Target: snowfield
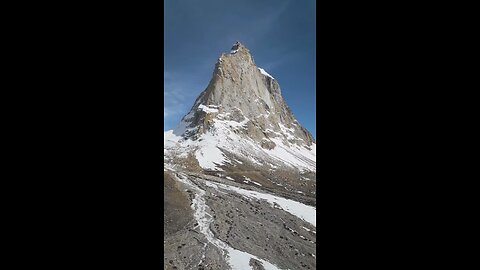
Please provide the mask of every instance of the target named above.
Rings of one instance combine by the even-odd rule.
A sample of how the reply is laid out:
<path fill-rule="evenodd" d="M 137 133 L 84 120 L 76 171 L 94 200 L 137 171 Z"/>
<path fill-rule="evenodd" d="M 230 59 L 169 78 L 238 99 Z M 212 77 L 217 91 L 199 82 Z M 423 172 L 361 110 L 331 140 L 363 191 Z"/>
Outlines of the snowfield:
<path fill-rule="evenodd" d="M 275 167 L 282 165 L 305 171 L 316 171 L 316 144 L 310 146 L 311 150 L 299 146 L 294 144 L 290 145 L 286 145 L 279 137 L 270 139 L 276 144 L 275 148 L 269 150 L 263 148 L 253 141 L 240 136 L 232 130 L 244 127 L 248 119 L 241 122 L 222 120 L 222 115 L 218 115 L 214 120 L 212 129 L 200 136 L 198 140 L 183 139 L 180 135 L 188 130 L 194 130 L 187 128 L 188 122 L 182 121 L 175 131 L 170 130 L 165 132 L 164 147 L 165 154 L 172 150 L 176 150 L 176 152 L 187 152 L 196 149 L 195 156 L 202 168 L 208 170 L 223 171 L 219 166 L 230 162 L 221 150 L 223 149 L 242 157 L 258 165 L 263 165 L 257 160 L 262 160 L 267 161 Z M 217 110 L 213 108 L 204 106 L 202 110 L 212 111 Z M 282 127 L 288 133 L 291 131 L 283 126 Z"/>

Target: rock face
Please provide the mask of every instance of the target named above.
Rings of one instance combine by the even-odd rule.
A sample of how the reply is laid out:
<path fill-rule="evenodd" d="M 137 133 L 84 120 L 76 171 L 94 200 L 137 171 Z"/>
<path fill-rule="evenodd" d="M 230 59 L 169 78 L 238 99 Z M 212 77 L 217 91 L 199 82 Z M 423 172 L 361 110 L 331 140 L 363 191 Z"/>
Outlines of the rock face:
<path fill-rule="evenodd" d="M 240 43 L 236 43 L 229 54 L 222 54 L 216 63 L 212 78 L 206 90 L 200 94 L 190 112 L 182 121 L 187 128 L 193 128 L 184 134 L 183 129 L 178 130 L 178 135 L 194 136 L 207 132 L 212 127 L 213 119 L 220 115 L 222 120 L 244 123 L 248 128 L 240 130 L 242 134 L 256 142 L 271 141 L 270 139 L 279 137 L 291 143 L 302 145 L 311 146 L 314 142 L 312 135 L 304 128 L 296 120 L 282 97 L 280 87 L 277 81 L 263 69 L 257 67 L 249 50 Z"/>
<path fill-rule="evenodd" d="M 236 42 L 230 52 L 221 55 L 215 66 L 212 78 L 206 89 L 199 95 L 190 111 L 175 130 L 165 132 L 164 147 L 164 196 L 165 200 L 164 257 L 165 269 L 316 269 L 316 219 L 316 145 L 312 136 L 295 118 L 283 98 L 277 80 L 256 65 L 250 52 L 243 44 Z"/>

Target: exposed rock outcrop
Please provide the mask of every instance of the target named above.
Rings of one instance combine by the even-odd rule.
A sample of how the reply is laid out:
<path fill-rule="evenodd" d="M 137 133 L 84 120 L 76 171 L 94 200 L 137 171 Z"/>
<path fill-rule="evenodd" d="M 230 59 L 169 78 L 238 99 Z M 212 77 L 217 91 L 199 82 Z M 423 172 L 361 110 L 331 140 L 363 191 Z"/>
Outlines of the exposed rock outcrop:
<path fill-rule="evenodd" d="M 291 143 L 310 146 L 314 141 L 313 136 L 297 122 L 282 95 L 278 82 L 264 70 L 257 67 L 249 50 L 242 43 L 235 43 L 230 53 L 223 53 L 216 63 L 212 78 L 205 91 L 200 94 L 189 114 L 182 120 L 187 128 L 193 128 L 195 132 L 183 133 L 181 129 L 176 135 L 192 136 L 207 132 L 212 127 L 211 120 L 223 114 L 225 120 L 231 120 L 239 123 L 247 119 L 246 123 L 250 128 L 242 130 L 242 134 L 255 141 L 259 142 L 270 137 L 281 137 Z M 288 140 L 294 136 L 295 140 Z"/>

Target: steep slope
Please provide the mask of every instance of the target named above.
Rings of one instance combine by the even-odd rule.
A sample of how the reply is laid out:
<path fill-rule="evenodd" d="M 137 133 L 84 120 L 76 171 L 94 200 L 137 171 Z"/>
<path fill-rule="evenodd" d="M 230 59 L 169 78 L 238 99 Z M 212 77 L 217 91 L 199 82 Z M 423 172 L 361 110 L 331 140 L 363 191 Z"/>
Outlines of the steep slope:
<path fill-rule="evenodd" d="M 256 66 L 248 49 L 238 42 L 232 49 L 232 54 L 222 54 L 215 66 L 213 76 L 206 90 L 200 94 L 189 114 L 182 120 L 188 127 L 197 128 L 189 131 L 192 133 L 203 133 L 208 130 L 214 117 L 245 124 L 248 128 L 242 133 L 258 142 L 262 140 L 283 135 L 285 139 L 297 144 L 312 145 L 314 139 L 309 132 L 299 125 L 282 97 L 278 82 L 264 70 Z M 178 130 L 180 136 L 183 130 Z"/>

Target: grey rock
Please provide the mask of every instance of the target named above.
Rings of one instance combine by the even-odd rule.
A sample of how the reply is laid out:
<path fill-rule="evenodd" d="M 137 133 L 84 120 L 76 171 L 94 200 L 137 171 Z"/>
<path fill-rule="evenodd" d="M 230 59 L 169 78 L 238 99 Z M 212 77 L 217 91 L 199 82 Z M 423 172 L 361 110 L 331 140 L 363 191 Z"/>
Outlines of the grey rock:
<path fill-rule="evenodd" d="M 198 106 L 215 106 L 222 115 L 230 113 L 229 120 L 242 122 L 245 118 L 249 118 L 248 128 L 242 132 L 246 136 L 258 142 L 269 137 L 265 132 L 266 128 L 279 133 L 284 133 L 279 124 L 292 131 L 291 134 L 297 138 L 290 143 L 310 146 L 314 141 L 313 136 L 298 123 L 282 96 L 280 87 L 277 80 L 265 75 L 258 69 L 250 52 L 243 44 L 239 43 L 231 47 L 235 54 L 222 54 L 215 66 L 212 78 L 206 89 L 200 94 L 190 112 L 182 121 L 186 122 L 188 127 L 199 127 L 196 132 L 205 133 L 211 126 L 211 121 L 218 113 L 206 113 Z M 180 134 L 195 138 L 196 133 Z"/>

